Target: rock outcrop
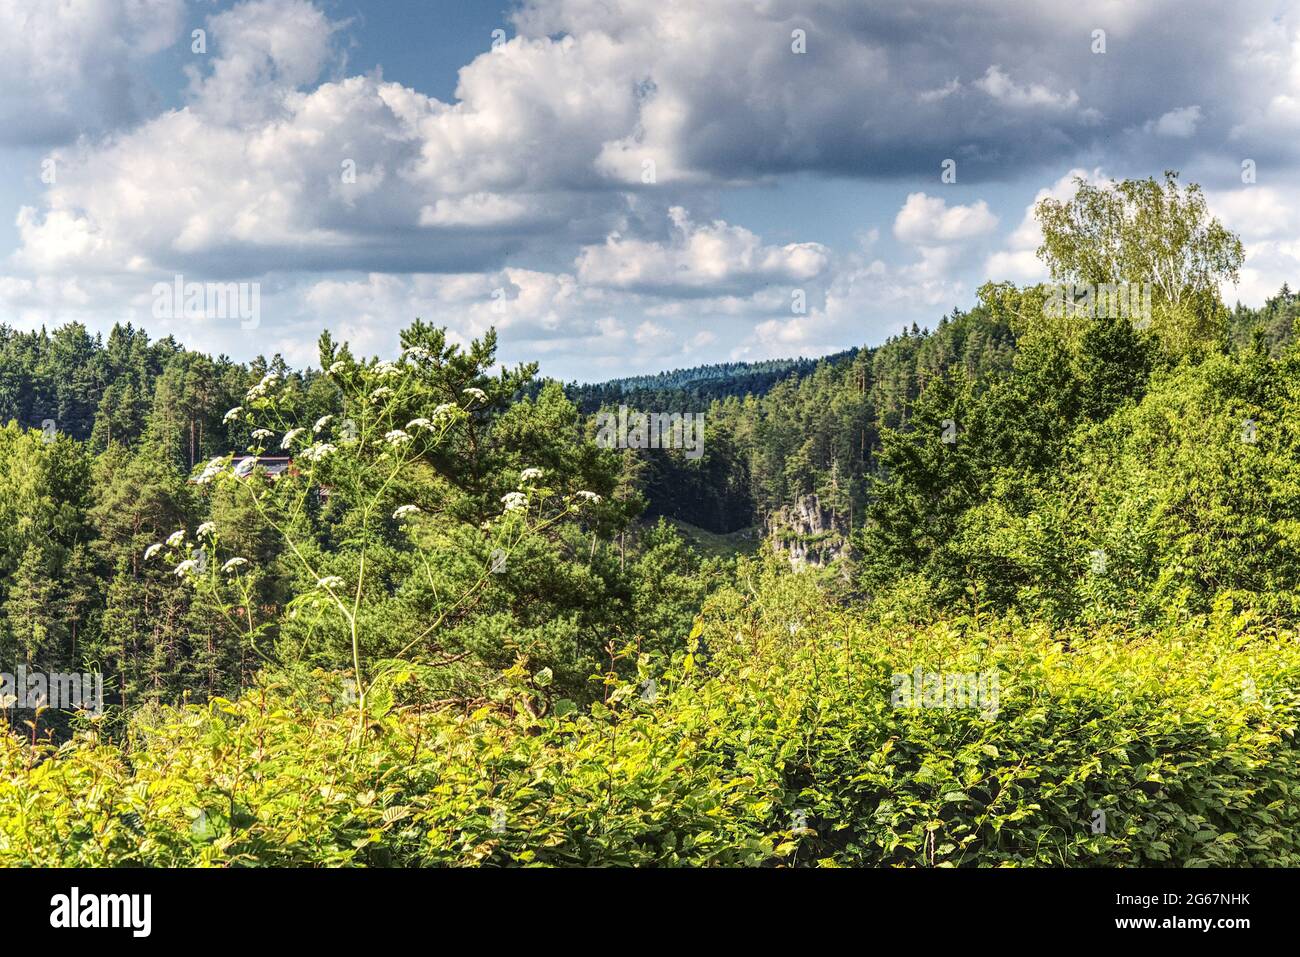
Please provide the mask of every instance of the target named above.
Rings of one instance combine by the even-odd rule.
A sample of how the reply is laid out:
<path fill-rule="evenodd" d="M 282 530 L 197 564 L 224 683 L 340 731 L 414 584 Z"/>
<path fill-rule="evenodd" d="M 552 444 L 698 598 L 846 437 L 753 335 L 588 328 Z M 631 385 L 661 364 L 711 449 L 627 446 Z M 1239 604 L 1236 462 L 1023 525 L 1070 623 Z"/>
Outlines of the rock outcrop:
<path fill-rule="evenodd" d="M 835 561 L 852 556 L 845 526 L 831 510 L 823 507 L 815 493 L 799 497 L 793 504 L 783 507 L 768 517 L 767 532 L 774 549 L 787 556 L 796 571 L 811 566 L 824 567 Z"/>

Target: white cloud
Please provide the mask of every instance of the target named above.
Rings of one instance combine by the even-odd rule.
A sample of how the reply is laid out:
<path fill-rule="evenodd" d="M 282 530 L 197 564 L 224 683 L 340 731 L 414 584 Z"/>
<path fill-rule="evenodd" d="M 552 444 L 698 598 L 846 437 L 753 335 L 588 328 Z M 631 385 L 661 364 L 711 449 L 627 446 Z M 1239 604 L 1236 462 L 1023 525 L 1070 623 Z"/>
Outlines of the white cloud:
<path fill-rule="evenodd" d="M 1242 238 L 1246 258 L 1236 287 L 1226 283 L 1220 292 L 1228 303 L 1238 300 L 1255 305 L 1276 294 L 1285 282 L 1295 289 L 1300 283 L 1300 241 L 1295 238 L 1300 199 L 1295 193 L 1264 185 L 1253 184 L 1232 190 L 1207 192 L 1207 200 L 1211 213 Z"/>
<path fill-rule="evenodd" d="M 1207 192 L 1207 200 L 1211 213 L 1222 220 L 1225 225 L 1249 241 L 1282 236 L 1296 231 L 1297 213 L 1300 197 L 1271 186 L 1253 184 L 1233 190 Z"/>
<path fill-rule="evenodd" d="M 71 0 L 65 3 L 48 0 L 0 0 L 0 142 L 46 144 L 70 140 L 81 130 L 107 128 L 133 120 L 140 105 L 138 68 L 144 60 L 176 41 L 184 10 L 184 0 Z"/>
<path fill-rule="evenodd" d="M 575 263 L 579 279 L 586 284 L 623 289 L 671 291 L 750 292 L 766 284 L 809 282 L 825 272 L 829 264 L 829 251 L 818 243 L 797 243 L 778 247 L 763 244 L 758 236 L 749 230 L 720 221 L 704 225 L 692 223 L 683 207 L 673 207 L 670 211 L 673 231 L 671 242 L 644 241 L 611 234 L 603 245 L 584 247 Z"/>
<path fill-rule="evenodd" d="M 954 77 L 950 81 L 939 87 L 932 89 L 924 90 L 917 95 L 919 100 L 924 103 L 933 103 L 943 100 L 957 92 L 962 88 L 958 79 Z"/>
<path fill-rule="evenodd" d="M 1104 8 L 1122 33 L 1159 19 L 1167 4 L 1124 14 L 1085 2 L 1065 12 L 1025 7 L 1014 23 L 999 23 L 996 64 L 976 36 L 954 47 L 939 30 L 908 36 L 909 12 L 866 11 L 850 0 L 831 0 L 807 9 L 785 0 L 755 8 L 745 0 L 720 0 L 703 8 L 692 0 L 532 0 L 516 15 L 517 36 L 462 67 L 454 103 L 370 75 L 320 80 L 341 65 L 342 24 L 305 0 L 251 0 L 209 18 L 209 53 L 190 65 L 188 102 L 108 141 L 88 141 L 66 155 L 58 183 L 25 213 L 19 264 L 27 268 L 176 268 L 220 263 L 234 273 L 263 265 L 326 271 L 350 265 L 408 270 L 494 268 L 528 245 L 588 244 L 617 226 L 632 193 L 664 207 L 683 198 L 672 190 L 753 181 L 795 170 L 861 174 L 927 168 L 956 144 L 964 176 L 1006 172 L 1081 141 L 1098 114 L 1080 108 L 1088 56 L 1043 58 L 1044 42 Z M 175 20 L 178 0 L 143 0 L 114 7 L 131 24 L 159 11 Z M 926 21 L 972 29 L 967 1 L 940 0 Z M 136 25 L 128 50 L 156 50 L 178 31 Z M 793 23 L 805 23 L 813 50 L 802 57 L 789 48 Z M 1173 132 L 1193 121 L 1181 113 L 1164 123 Z M 344 181 L 342 165 L 354 164 L 356 182 Z M 958 75 L 981 76 L 964 88 Z"/>
<path fill-rule="evenodd" d="M 1079 95 L 1072 89 L 1064 93 L 1056 93 L 1042 83 L 1017 84 L 997 64 L 989 67 L 984 76 L 973 85 L 996 100 L 1016 108 L 1031 108 L 1040 107 L 1055 110 L 1073 109 L 1079 102 Z"/>
<path fill-rule="evenodd" d="M 308 0 L 251 0 L 209 18 L 208 24 L 217 54 L 210 53 L 212 68 L 206 75 L 193 63 L 186 68 L 195 106 L 215 122 L 252 122 L 277 118 L 281 106 L 291 91 L 315 83 L 333 56 L 332 43 L 335 34 L 347 24 L 332 22 Z"/>
<path fill-rule="evenodd" d="M 894 234 L 900 240 L 911 243 L 946 243 L 966 241 L 986 234 L 996 228 L 998 218 L 991 211 L 985 201 L 981 200 L 969 206 L 961 205 L 948 206 L 945 200 L 918 191 L 909 195 L 894 221 Z"/>
<path fill-rule="evenodd" d="M 1300 30 L 1279 17 L 1269 19 L 1261 26 L 1252 27 L 1236 49 L 1228 50 L 1235 71 L 1245 79 L 1244 95 L 1236 100 L 1234 113 L 1237 118 L 1230 131 L 1232 140 L 1265 142 L 1275 138 L 1295 134 L 1300 128 Z"/>

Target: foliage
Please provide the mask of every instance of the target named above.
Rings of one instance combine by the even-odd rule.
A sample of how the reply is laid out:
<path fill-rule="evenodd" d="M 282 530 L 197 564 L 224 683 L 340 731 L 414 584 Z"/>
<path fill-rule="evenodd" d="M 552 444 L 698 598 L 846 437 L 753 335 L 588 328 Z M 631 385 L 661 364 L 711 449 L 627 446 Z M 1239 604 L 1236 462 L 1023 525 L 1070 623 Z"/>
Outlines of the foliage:
<path fill-rule="evenodd" d="M 1098 185 L 1076 176 L 1074 197 L 1064 201 L 1051 197 L 1041 200 L 1035 210 L 1044 236 L 1038 251 L 1055 280 L 1094 286 L 1117 283 L 1152 286 L 1150 326 L 1172 353 L 1181 354 L 1216 343 L 1225 325 L 1225 311 L 1219 299 L 1221 282 L 1236 281 L 1245 255 L 1241 240 L 1208 214 L 1206 199 L 1196 183 L 1180 189 L 1175 172 L 1166 171 L 1163 184 L 1152 178 Z"/>
<path fill-rule="evenodd" d="M 240 697 L 140 717 L 127 744 L 112 744 L 94 724 L 58 748 L 0 738 L 0 863 L 56 865 L 873 865 L 905 866 L 1132 865 L 1292 865 L 1300 862 L 1296 728 L 1300 650 L 1294 633 L 1255 628 L 1226 603 L 1184 626 L 1141 633 L 1067 632 L 983 617 L 910 627 L 887 617 L 872 623 L 831 607 L 803 578 L 743 567 L 737 590 L 720 592 L 670 667 L 626 681 L 609 672 L 603 698 L 587 711 L 545 701 L 549 676 L 514 666 L 494 702 L 470 710 L 402 708 L 391 695 L 372 697 L 361 742 L 335 682 L 320 673 L 295 683 L 269 679 Z M 918 668 L 951 672 L 997 670 L 1001 677 L 995 717 L 974 709 L 893 707 L 890 676 Z"/>

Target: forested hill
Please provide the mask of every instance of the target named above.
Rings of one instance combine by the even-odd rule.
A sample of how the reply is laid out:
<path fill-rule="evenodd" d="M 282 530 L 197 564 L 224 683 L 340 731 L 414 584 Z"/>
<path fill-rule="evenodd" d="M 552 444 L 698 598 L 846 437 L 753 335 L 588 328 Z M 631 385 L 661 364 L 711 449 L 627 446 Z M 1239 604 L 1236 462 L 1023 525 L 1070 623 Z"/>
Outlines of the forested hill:
<path fill-rule="evenodd" d="M 747 527 L 802 495 L 815 494 L 853 529 L 866 506 L 882 430 L 906 427 L 910 408 L 931 380 L 955 369 L 977 384 L 1009 371 L 1016 350 L 1015 337 L 1006 321 L 981 304 L 940 319 L 934 330 L 913 327 L 875 347 L 852 348 L 823 358 L 713 364 L 592 384 L 568 383 L 563 391 L 584 415 L 623 403 L 635 409 L 708 413 L 704 459 L 689 463 L 680 456 L 648 450 L 635 470 L 635 482 L 649 500 L 649 517 L 663 514 L 721 533 Z M 326 414 L 334 405 L 335 388 L 317 370 L 292 371 L 279 356 L 244 363 L 187 350 L 170 336 L 152 342 L 144 329 L 116 325 L 105 339 L 74 322 L 52 330 L 20 331 L 0 324 L 0 421 L 38 429 L 45 423 L 101 452 L 114 442 L 132 448 L 145 439 L 167 460 L 182 469 L 242 446 L 241 432 L 221 420 L 226 410 L 238 404 L 249 383 L 270 371 L 286 378 L 303 397 L 306 413 Z M 1285 286 L 1259 309 L 1237 305 L 1228 317 L 1227 337 L 1233 348 L 1248 348 L 1257 338 L 1276 356 L 1292 338 L 1300 297 Z M 547 382 L 533 377 L 521 392 L 534 400 Z"/>
<path fill-rule="evenodd" d="M 1010 314 L 1000 299 L 1008 287 L 988 286 L 980 305 L 941 319 L 933 330 L 914 328 L 875 347 L 851 350 L 819 361 L 810 369 L 793 371 L 763 391 L 746 388 L 742 378 L 713 380 L 721 396 L 707 404 L 679 405 L 681 395 L 650 389 L 633 395 L 594 392 L 606 406 L 623 402 L 635 408 L 707 410 L 707 440 L 703 459 L 692 463 L 675 454 L 650 451 L 644 455 L 640 478 L 649 500 L 649 514 L 681 519 L 715 532 L 729 532 L 763 522 L 769 514 L 803 496 L 814 495 L 851 534 L 859 525 L 870 500 L 870 487 L 879 475 L 882 432 L 908 428 L 913 406 L 931 382 L 947 376 L 975 395 L 1011 374 L 1018 345 Z M 1300 297 L 1285 286 L 1259 309 L 1238 305 L 1225 317 L 1225 348 L 1250 349 L 1257 341 L 1275 357 L 1292 341 Z M 1126 358 L 1097 354 L 1077 361 L 1083 377 Z M 1101 339 L 1088 338 L 1084 348 L 1104 348 Z"/>
<path fill-rule="evenodd" d="M 587 384 L 573 382 L 565 386 L 566 395 L 586 414 L 608 405 L 624 404 L 640 408 L 671 409 L 698 409 L 701 404 L 724 398 L 767 394 L 778 382 L 806 377 L 822 364 L 839 364 L 853 359 L 859 349 L 853 348 L 819 358 L 776 359 L 753 362 L 731 362 L 704 365 L 647 375 L 622 378 Z"/>
<path fill-rule="evenodd" d="M 1013 334 L 1004 320 L 981 307 L 942 318 L 934 330 L 913 327 L 877 346 L 851 350 L 817 361 L 810 369 L 791 372 L 761 393 L 738 385 L 711 402 L 675 407 L 672 392 L 649 392 L 633 398 L 610 395 L 603 404 L 623 403 L 645 409 L 706 411 L 706 448 L 702 459 L 691 463 L 678 454 L 652 451 L 642 457 L 638 478 L 648 497 L 650 516 L 662 514 L 717 532 L 729 532 L 762 522 L 766 515 L 804 495 L 815 493 L 851 527 L 862 509 L 881 429 L 906 425 L 910 407 L 931 379 L 955 368 L 976 379 L 1009 369 L 1015 349 Z"/>
<path fill-rule="evenodd" d="M 12 421 L 25 428 L 41 428 L 48 420 L 56 432 L 89 443 L 95 451 L 103 451 L 111 442 L 132 447 L 150 433 L 173 464 L 189 468 L 202 459 L 231 451 L 239 435 L 222 421 L 223 414 L 243 396 L 249 382 L 270 371 L 288 377 L 307 393 L 320 378 L 316 372 L 293 372 L 279 356 L 240 364 L 224 356 L 213 357 L 184 348 L 172 336 L 152 341 L 145 330 L 131 325 L 115 325 L 106 337 L 90 333 L 82 323 L 70 323 L 51 330 L 21 331 L 0 323 L 0 424 Z M 334 389 L 329 386 L 316 395 L 316 406 L 324 407 Z"/>

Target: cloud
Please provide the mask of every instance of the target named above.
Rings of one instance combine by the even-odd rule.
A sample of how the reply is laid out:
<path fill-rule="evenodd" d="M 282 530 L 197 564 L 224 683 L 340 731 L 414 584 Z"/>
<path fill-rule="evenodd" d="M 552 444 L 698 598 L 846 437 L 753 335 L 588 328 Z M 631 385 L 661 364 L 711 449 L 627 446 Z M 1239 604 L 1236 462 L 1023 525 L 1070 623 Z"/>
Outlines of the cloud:
<path fill-rule="evenodd" d="M 987 234 L 997 226 L 998 218 L 989 209 L 986 202 L 981 200 L 969 206 L 957 205 L 949 207 L 942 198 L 929 196 L 922 192 L 910 193 L 894 221 L 894 234 L 900 240 L 911 243 L 942 243 L 961 242 Z"/>
<path fill-rule="evenodd" d="M 1225 225 L 1249 241 L 1294 234 L 1297 220 L 1297 208 L 1300 204 L 1300 198 L 1279 188 L 1262 185 L 1250 185 L 1233 190 L 1213 191 L 1207 192 L 1207 202 L 1212 214 L 1222 220 Z"/>
<path fill-rule="evenodd" d="M 593 241 L 618 224 L 627 204 L 621 195 L 590 191 L 601 179 L 592 166 L 604 136 L 630 122 L 631 93 L 602 102 L 606 62 L 567 56 L 559 43 L 517 41 L 468 65 L 461 74 L 460 103 L 450 105 L 372 75 L 318 82 L 336 57 L 332 40 L 341 28 L 304 0 L 254 0 L 211 18 L 205 71 L 191 73 L 188 103 L 111 139 L 83 143 L 60 154 L 58 183 L 19 215 L 20 248 L 13 262 L 25 269 L 157 270 L 202 269 L 241 275 L 267 268 L 327 271 L 343 268 L 452 271 L 498 267 L 530 237 L 544 232 L 551 247 L 561 235 L 571 242 Z M 552 92 L 571 87 L 589 94 L 557 98 Z M 540 141 L 555 147 L 538 151 L 527 146 Z"/>
<path fill-rule="evenodd" d="M 90 250 L 94 267 L 202 266 L 240 272 L 272 260 L 282 269 L 333 270 L 354 256 L 360 267 L 417 270 L 495 268 L 538 242 L 588 244 L 618 227 L 632 194 L 665 209 L 685 197 L 675 190 L 724 186 L 799 172 L 872 177 L 914 176 L 956 157 L 964 182 L 1013 173 L 1107 141 L 1158 93 L 1129 75 L 1122 89 L 1084 43 L 1061 45 L 1063 33 L 1099 19 L 1114 32 L 1109 58 L 1150 40 L 1144 28 L 1171 20 L 1172 0 L 1131 12 L 1084 1 L 1068 12 L 1022 4 L 1021 16 L 983 19 L 993 0 L 938 0 L 927 7 L 924 30 L 908 7 L 867 9 L 850 0 L 827 0 L 811 7 L 784 0 L 763 4 L 722 0 L 704 7 L 688 0 L 531 0 L 515 14 L 516 36 L 462 67 L 454 103 L 373 76 L 339 76 L 346 23 L 332 20 L 306 0 L 251 0 L 208 19 L 210 53 L 190 65 L 187 102 L 118 137 L 87 143 L 63 156 L 59 183 L 24 215 L 22 264 L 76 263 Z M 144 25 L 143 9 L 175 22 L 180 0 L 121 3 L 124 41 L 110 64 L 160 47 L 177 29 Z M 1168 81 L 1196 96 L 1227 68 L 1204 41 L 1177 33 L 1170 42 L 1186 44 Z M 1167 112 L 1155 125 L 1174 139 L 1198 124 L 1200 106 Z M 88 42 L 76 36 L 74 62 L 94 60 Z M 806 31 L 807 53 L 792 49 L 793 30 Z"/>
<path fill-rule="evenodd" d="M 994 99 L 1015 108 L 1028 108 L 1043 107 L 1053 110 L 1067 110 L 1075 108 L 1079 101 L 1078 94 L 1072 89 L 1063 94 L 1054 92 L 1041 83 L 1031 83 L 1027 85 L 1017 85 L 997 64 L 989 67 L 984 76 L 973 85 Z"/>
<path fill-rule="evenodd" d="M 1300 30 L 1285 17 L 1274 17 L 1251 29 L 1230 56 L 1239 73 L 1249 81 L 1249 87 L 1240 91 L 1243 95 L 1233 101 L 1230 114 L 1236 118 L 1228 134 L 1231 139 L 1261 155 L 1270 156 L 1287 153 L 1294 158 L 1290 145 L 1275 144 L 1278 139 L 1294 135 L 1300 128 Z M 1270 148 L 1259 150 L 1266 143 Z"/>
<path fill-rule="evenodd" d="M 288 100 L 292 91 L 315 83 L 337 54 L 333 47 L 334 37 L 347 23 L 334 22 L 307 0 L 256 0 L 236 6 L 207 19 L 216 50 L 209 73 L 192 64 L 186 68 L 195 108 L 216 123 L 253 122 L 279 118 L 294 109 Z"/>
<path fill-rule="evenodd" d="M 576 263 L 577 274 L 582 283 L 620 289 L 685 294 L 747 294 L 774 283 L 794 284 L 812 281 L 828 269 L 830 250 L 818 243 L 797 243 L 778 247 L 763 244 L 757 235 L 742 227 L 732 226 L 720 220 L 706 225 L 693 224 L 684 208 L 674 206 L 669 213 L 673 228 L 672 240 L 665 243 L 632 239 L 611 233 L 603 245 L 583 247 Z"/>
<path fill-rule="evenodd" d="M 879 259 L 854 256 L 837 273 L 821 305 L 803 314 L 776 316 L 762 320 L 730 353 L 730 359 L 748 361 L 797 355 L 816 356 L 866 342 L 879 342 L 912 323 L 933 328 L 944 314 L 972 299 L 973 289 L 966 281 L 934 271 L 925 260 L 910 265 L 892 266 Z"/>
<path fill-rule="evenodd" d="M 44 0 L 0 0 L 0 144 L 48 146 L 72 140 L 79 132 L 105 130 L 134 122 L 143 106 L 146 92 L 138 71 L 145 60 L 176 41 L 184 11 L 184 0 L 77 0 L 73 3 Z"/>
<path fill-rule="evenodd" d="M 1276 187 L 1252 184 L 1235 189 L 1208 192 L 1206 197 L 1210 212 L 1241 237 L 1246 256 L 1237 286 L 1225 284 L 1220 293 L 1227 302 L 1240 301 L 1257 304 L 1276 294 L 1285 282 L 1295 289 L 1300 278 L 1300 242 L 1295 239 L 1297 215 L 1300 210 L 1300 197 Z"/>
<path fill-rule="evenodd" d="M 1287 267 L 1286 224 L 1262 197 L 1296 207 L 1286 184 L 1300 127 L 1300 36 L 1291 13 L 1250 0 L 1229 19 L 1209 0 L 1044 4 L 1022 0 L 900 0 L 899 4 L 780 0 L 525 0 L 514 13 L 515 36 L 462 65 L 453 97 L 445 101 L 371 72 L 350 76 L 345 56 L 352 33 L 365 29 L 305 0 L 251 0 L 207 18 L 209 53 L 190 60 L 178 107 L 148 109 L 140 69 L 187 28 L 181 0 L 0 1 L 0 120 L 21 142 L 58 142 L 58 182 L 24 197 L 14 217 L 18 242 L 0 286 L 5 317 L 147 316 L 147 289 L 178 271 L 192 278 L 262 279 L 268 324 L 255 345 L 296 350 L 310 360 L 318 326 L 331 323 L 379 346 L 417 314 L 471 337 L 493 325 L 563 368 L 617 370 L 650 357 L 839 348 L 913 320 L 924 324 L 969 299 L 982 275 L 1030 281 L 1042 275 L 1030 213 L 998 245 L 999 207 L 983 199 L 958 206 L 925 191 L 947 157 L 958 160 L 962 186 L 997 180 L 1027 192 L 1067 167 L 1094 168 L 1101 154 L 1116 175 L 1146 175 L 1169 166 L 1206 169 L 1228 215 L 1249 224 L 1261 275 Z M 821 212 L 793 206 L 785 223 L 756 232 L 745 200 L 789 181 L 863 179 L 885 194 L 857 231 L 876 236 L 892 222 L 893 240 L 842 251 L 825 237 Z M 218 325 L 168 328 L 221 351 L 252 347 Z M 1274 194 L 1225 192 L 1248 155 Z M 1107 30 L 1107 53 L 1091 52 L 1095 28 Z M 791 312 L 794 288 L 806 291 L 807 312 Z M 805 31 L 806 53 L 791 47 L 794 30 Z"/>
<path fill-rule="evenodd" d="M 1197 126 L 1201 119 L 1201 111 L 1199 106 L 1193 105 L 1172 110 L 1160 116 L 1156 121 L 1147 125 L 1147 129 L 1160 136 L 1186 138 L 1194 134 Z"/>

